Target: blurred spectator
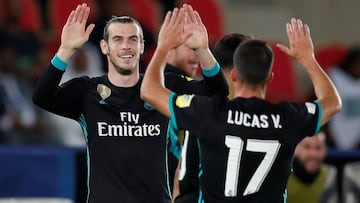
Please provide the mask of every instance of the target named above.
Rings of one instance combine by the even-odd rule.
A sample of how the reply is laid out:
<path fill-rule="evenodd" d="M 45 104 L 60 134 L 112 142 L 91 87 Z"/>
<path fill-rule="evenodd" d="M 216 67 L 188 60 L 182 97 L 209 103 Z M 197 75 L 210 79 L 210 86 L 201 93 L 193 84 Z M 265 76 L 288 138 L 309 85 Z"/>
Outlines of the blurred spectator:
<path fill-rule="evenodd" d="M 4 95 L 4 91 L 2 85 L 0 85 L 0 120 L 1 120 L 6 111 L 5 106 L 4 99 L 5 99 Z M 4 136 L 4 132 L 3 134 L 1 127 L 0 129 L 0 143 L 6 142 L 6 140 Z"/>
<path fill-rule="evenodd" d="M 15 72 L 20 75 L 26 77 L 29 72 L 41 49 L 41 43 L 36 34 L 23 28 L 21 22 L 21 7 L 22 5 L 20 0 L 13 0 L 9 1 L 3 1 L 4 15 L 2 26 L 0 29 L 0 58 L 7 57 L 3 55 L 5 55 L 14 57 L 9 61 L 13 63 L 11 68 L 15 69 Z"/>
<path fill-rule="evenodd" d="M 360 47 L 356 47 L 351 49 L 350 49 L 344 61 L 337 67 L 333 68 L 329 71 L 329 75 L 332 79 L 336 87 L 339 91 L 342 100 L 343 106 L 343 110 L 333 117 L 329 124 L 329 131 L 336 147 L 340 149 L 350 149 L 359 148 L 360 144 L 360 83 Z"/>
<path fill-rule="evenodd" d="M 5 107 L 5 111 L 1 118 L 0 125 L 2 130 L 9 142 L 16 143 L 42 142 L 43 137 L 37 134 L 40 126 L 46 126 L 40 124 L 39 117 L 36 111 L 37 108 L 29 101 L 32 93 L 32 86 L 34 81 L 33 69 L 36 65 L 41 66 L 42 48 L 41 42 L 37 35 L 37 29 L 31 29 L 30 25 L 24 23 L 24 15 L 22 11 L 33 6 L 31 3 L 37 3 L 33 1 L 16 0 L 8 1 L 0 1 L 3 10 L 0 31 L 0 81 L 2 88 L 3 102 Z M 31 15 L 27 17 L 31 18 Z"/>
<path fill-rule="evenodd" d="M 359 203 L 360 201 L 360 164 L 359 160 L 354 162 L 348 163 L 344 165 L 343 186 L 343 198 L 344 202 L 349 203 Z"/>
<path fill-rule="evenodd" d="M 311 137 L 304 138 L 297 146 L 295 150 L 295 155 L 293 165 L 293 170 L 288 180 L 287 190 L 288 194 L 288 203 L 328 203 L 337 201 L 336 176 L 337 171 L 335 167 L 323 164 L 323 162 L 327 152 L 325 140 L 325 135 L 322 131 Z"/>
<path fill-rule="evenodd" d="M 68 67 L 61 80 L 61 84 L 62 83 L 76 77 L 86 76 L 93 77 L 100 76 L 104 73 L 101 67 L 101 58 L 100 54 L 94 45 L 90 43 L 86 43 L 82 48 L 78 50 L 69 63 Z M 57 134 L 51 136 L 57 137 L 56 138 L 57 143 L 62 145 L 76 147 L 85 147 L 86 145 L 82 130 L 79 124 L 70 119 L 50 113 L 48 113 L 49 122 L 51 122 L 51 125 L 55 128 L 52 132 Z"/>
<path fill-rule="evenodd" d="M 28 139 L 34 139 L 33 134 L 27 132 L 34 130 L 36 127 L 37 122 L 37 118 L 34 107 L 26 97 L 19 84 L 18 78 L 16 76 L 12 71 L 11 73 L 12 67 L 8 65 L 12 63 L 6 64 L 7 60 L 3 58 L 0 64 L 0 77 L 1 99 L 4 106 L 4 111 L 0 118 L 0 128 L 6 138 L 4 138 L 10 142 L 20 143 L 25 141 L 23 140 L 31 141 Z"/>

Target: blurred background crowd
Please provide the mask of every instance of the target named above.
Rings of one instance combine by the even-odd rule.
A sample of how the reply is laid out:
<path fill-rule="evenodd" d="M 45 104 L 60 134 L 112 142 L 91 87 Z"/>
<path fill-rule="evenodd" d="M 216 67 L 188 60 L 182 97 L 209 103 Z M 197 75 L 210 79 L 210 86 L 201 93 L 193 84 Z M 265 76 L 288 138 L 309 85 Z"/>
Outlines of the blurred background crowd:
<path fill-rule="evenodd" d="M 279 42 L 286 43 L 285 24 L 293 16 L 301 18 L 310 25 L 318 61 L 333 80 L 340 93 L 343 103 L 343 110 L 322 129 L 327 148 L 348 151 L 360 149 L 360 45 L 360 29 L 358 25 L 360 2 L 356 0 L 337 1 L 333 0 L 310 1 L 278 0 L 0 0 L 0 145 L 47 145 L 84 147 L 85 143 L 80 127 L 76 122 L 46 112 L 36 107 L 31 101 L 32 90 L 38 78 L 56 52 L 59 45 L 61 30 L 70 11 L 80 2 L 86 2 L 91 6 L 90 22 L 96 25 L 88 43 L 73 57 L 62 80 L 65 81 L 82 75 L 97 76 L 106 72 L 105 57 L 101 55 L 99 44 L 106 21 L 113 15 L 129 15 L 139 20 L 143 27 L 145 38 L 145 52 L 141 60 L 143 72 L 152 55 L 156 44 L 156 37 L 165 12 L 183 3 L 189 3 L 200 13 L 208 30 L 211 47 L 224 34 L 236 32 L 246 34 L 270 41 L 275 55 L 274 70 L 274 80 L 269 83 L 267 99 L 273 102 L 282 100 L 303 101 L 314 98 L 313 90 L 303 68 L 273 45 Z M 195 78 L 201 79 L 200 70 Z"/>

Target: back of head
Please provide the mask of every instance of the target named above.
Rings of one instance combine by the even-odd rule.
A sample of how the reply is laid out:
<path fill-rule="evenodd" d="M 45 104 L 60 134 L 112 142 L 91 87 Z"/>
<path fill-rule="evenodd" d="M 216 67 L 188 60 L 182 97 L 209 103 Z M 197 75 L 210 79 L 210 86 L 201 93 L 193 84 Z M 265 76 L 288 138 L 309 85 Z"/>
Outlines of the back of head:
<path fill-rule="evenodd" d="M 222 68 L 232 68 L 234 63 L 233 62 L 233 55 L 236 49 L 239 45 L 242 42 L 249 39 L 252 39 L 252 36 L 235 33 L 231 33 L 233 34 L 228 34 L 223 36 L 222 38 L 217 41 L 214 47 L 213 52 L 214 56 Z"/>
<path fill-rule="evenodd" d="M 274 56 L 271 48 L 265 41 L 259 40 L 251 39 L 243 42 L 236 49 L 233 57 L 235 70 L 236 70 L 238 78 L 246 83 L 250 85 L 265 85 L 267 82 L 270 76 Z"/>

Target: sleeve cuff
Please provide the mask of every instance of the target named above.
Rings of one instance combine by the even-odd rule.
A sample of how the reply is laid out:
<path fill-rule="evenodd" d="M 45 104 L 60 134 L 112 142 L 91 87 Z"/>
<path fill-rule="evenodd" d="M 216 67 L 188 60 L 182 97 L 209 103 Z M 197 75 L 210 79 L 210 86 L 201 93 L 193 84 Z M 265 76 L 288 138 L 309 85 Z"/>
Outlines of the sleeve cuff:
<path fill-rule="evenodd" d="M 322 111 L 322 107 L 320 102 L 316 101 L 315 102 L 316 106 L 317 105 L 319 113 L 318 114 L 318 118 L 317 125 L 314 135 L 318 133 L 319 133 L 321 126 Z"/>
<path fill-rule="evenodd" d="M 215 76 L 215 75 L 219 73 L 220 69 L 220 65 L 216 62 L 214 66 L 215 67 L 213 67 L 210 69 L 204 69 L 202 66 L 202 72 L 204 76 L 209 77 Z"/>
<path fill-rule="evenodd" d="M 52 65 L 59 70 L 64 71 L 65 71 L 66 67 L 67 67 L 68 63 L 62 60 L 56 55 L 52 58 L 51 63 Z"/>

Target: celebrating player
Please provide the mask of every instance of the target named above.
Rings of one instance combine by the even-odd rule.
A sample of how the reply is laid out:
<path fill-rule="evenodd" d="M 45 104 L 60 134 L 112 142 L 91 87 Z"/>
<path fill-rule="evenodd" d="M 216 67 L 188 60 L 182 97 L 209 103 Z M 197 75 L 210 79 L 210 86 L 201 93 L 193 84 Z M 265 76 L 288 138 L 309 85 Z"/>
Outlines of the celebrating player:
<path fill-rule="evenodd" d="M 86 77 L 76 78 L 58 86 L 70 58 L 88 39 L 94 27 L 93 23 L 85 27 L 91 9 L 84 3 L 71 12 L 63 28 L 61 38 L 61 45 L 44 74 L 39 80 L 33 94 L 33 101 L 41 107 L 49 111 L 78 121 L 83 129 L 87 144 L 88 182 L 88 202 L 94 203 L 117 202 L 125 202 L 138 203 L 142 202 L 157 203 L 171 203 L 171 197 L 168 187 L 166 165 L 166 148 L 168 119 L 155 110 L 151 106 L 140 99 L 140 88 L 142 77 L 139 73 L 139 59 L 144 50 L 144 44 L 142 28 L 136 20 L 128 16 L 114 17 L 109 20 L 105 26 L 103 39 L 100 43 L 102 53 L 107 56 L 108 64 L 108 73 L 104 76 L 93 78 Z M 205 78 L 204 82 L 188 81 L 185 77 L 174 75 L 169 77 L 168 85 L 181 92 L 202 92 L 209 95 L 206 79 L 210 79 L 215 86 L 219 86 L 219 94 L 228 95 L 227 84 L 220 70 Z M 173 14 L 184 20 L 178 21 L 181 27 L 185 23 L 185 13 L 181 10 L 175 9 Z M 185 40 L 190 35 L 178 35 L 180 42 Z M 193 43 L 197 42 L 196 38 Z"/>
<path fill-rule="evenodd" d="M 301 19 L 291 19 L 291 23 L 286 25 L 290 46 L 278 45 L 281 50 L 297 59 L 305 68 L 314 86 L 317 100 L 303 103 L 282 102 L 274 104 L 265 101 L 266 84 L 270 76 L 273 62 L 273 53 L 269 45 L 264 41 L 252 39 L 242 42 L 234 54 L 234 63 L 235 67 L 231 74 L 234 90 L 234 99 L 229 100 L 224 96 L 207 97 L 195 95 L 178 95 L 165 88 L 163 84 L 163 71 L 167 54 L 170 49 L 179 45 L 178 40 L 171 34 L 182 30 L 187 31 L 187 25 L 182 28 L 177 25 L 177 15 L 167 14 L 159 34 L 158 46 L 148 67 L 141 88 L 141 96 L 166 116 L 172 119 L 174 125 L 188 130 L 199 138 L 202 171 L 200 175 L 200 201 L 209 202 L 279 202 L 284 202 L 285 196 L 285 188 L 290 169 L 295 146 L 306 135 L 313 135 L 336 113 L 341 109 L 341 100 L 335 87 L 316 61 L 308 25 L 303 25 Z M 202 24 L 201 19 L 197 12 L 187 9 L 188 23 Z M 209 57 L 206 64 L 210 66 L 216 63 Z M 201 46 L 196 51 L 201 52 L 207 47 Z"/>

